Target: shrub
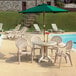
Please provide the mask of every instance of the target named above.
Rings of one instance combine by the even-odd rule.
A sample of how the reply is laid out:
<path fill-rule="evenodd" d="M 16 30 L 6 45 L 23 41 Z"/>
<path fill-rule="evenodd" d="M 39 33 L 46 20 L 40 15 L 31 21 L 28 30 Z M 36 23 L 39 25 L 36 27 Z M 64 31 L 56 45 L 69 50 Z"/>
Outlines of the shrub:
<path fill-rule="evenodd" d="M 56 2 L 57 6 L 60 7 L 64 7 L 64 3 L 62 2 Z"/>

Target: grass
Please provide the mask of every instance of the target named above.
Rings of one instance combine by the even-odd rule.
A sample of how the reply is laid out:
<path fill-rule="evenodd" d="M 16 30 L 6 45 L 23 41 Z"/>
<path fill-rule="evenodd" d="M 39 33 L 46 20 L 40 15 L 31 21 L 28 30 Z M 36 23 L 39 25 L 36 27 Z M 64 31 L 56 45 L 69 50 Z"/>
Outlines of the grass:
<path fill-rule="evenodd" d="M 22 18 L 22 15 L 17 12 L 12 12 L 8 11 L 6 12 L 0 11 L 0 23 L 1 23 L 5 24 L 3 25 L 3 29 L 6 30 L 14 28 L 17 24 L 21 22 Z"/>

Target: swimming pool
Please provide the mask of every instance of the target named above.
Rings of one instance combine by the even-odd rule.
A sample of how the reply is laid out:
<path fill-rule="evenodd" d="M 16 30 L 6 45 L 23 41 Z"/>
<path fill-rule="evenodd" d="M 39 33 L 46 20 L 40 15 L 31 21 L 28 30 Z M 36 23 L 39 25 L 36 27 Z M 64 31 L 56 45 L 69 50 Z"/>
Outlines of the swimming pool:
<path fill-rule="evenodd" d="M 60 36 L 62 39 L 64 43 L 65 43 L 70 40 L 74 41 L 73 42 L 73 48 L 75 48 L 76 50 L 76 34 L 50 34 L 49 37 L 56 36 Z"/>

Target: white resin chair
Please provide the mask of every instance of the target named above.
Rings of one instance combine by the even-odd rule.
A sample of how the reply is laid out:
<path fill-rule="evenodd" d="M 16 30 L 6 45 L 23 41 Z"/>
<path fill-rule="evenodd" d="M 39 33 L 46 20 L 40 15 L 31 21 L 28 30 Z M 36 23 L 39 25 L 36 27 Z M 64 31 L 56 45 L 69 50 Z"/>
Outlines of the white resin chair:
<path fill-rule="evenodd" d="M 58 29 L 58 28 L 56 24 L 51 24 L 52 28 L 52 29 L 49 30 L 52 32 L 59 32 L 63 33 L 65 31 L 61 29 Z"/>
<path fill-rule="evenodd" d="M 62 38 L 59 36 L 53 36 L 50 40 L 49 42 L 52 41 L 56 42 L 57 44 L 53 46 L 51 46 L 47 49 L 51 49 L 51 53 L 53 54 L 53 50 L 57 51 L 59 49 L 57 48 L 65 45 L 62 45 Z"/>
<path fill-rule="evenodd" d="M 25 27 L 24 26 L 21 30 L 9 33 L 10 34 L 6 34 L 7 38 L 10 39 L 15 39 L 21 37 L 25 34 L 26 34 L 26 31 L 29 30 Z"/>
<path fill-rule="evenodd" d="M 64 47 L 58 48 L 58 51 L 56 51 L 55 56 L 54 64 L 55 62 L 56 64 L 56 60 L 57 60 L 59 56 L 60 58 L 59 62 L 59 66 L 60 68 L 62 57 L 66 58 L 65 59 L 67 64 L 67 56 L 69 58 L 71 66 L 72 66 L 72 62 L 70 53 L 72 49 L 72 45 L 73 45 L 72 41 L 68 41 Z"/>
<path fill-rule="evenodd" d="M 62 42 L 62 38 L 59 36 L 53 36 L 51 39 L 51 41 L 53 41 L 57 42 L 57 46 L 58 45 Z"/>
<path fill-rule="evenodd" d="M 27 51 L 27 48 L 28 44 L 27 40 L 23 38 L 19 38 L 18 40 L 17 38 L 16 45 L 18 49 L 17 55 L 18 57 L 18 63 L 20 63 L 21 59 L 22 54 L 23 55 L 27 55 L 28 54 L 29 55 L 30 53 L 31 57 L 31 63 L 33 60 L 33 55 L 32 57 L 33 53 L 32 55 L 32 49 L 31 51 Z"/>
<path fill-rule="evenodd" d="M 37 33 L 38 31 L 40 34 L 41 31 L 38 25 L 39 24 L 33 24 L 34 27 Z"/>
<path fill-rule="evenodd" d="M 19 24 L 13 29 L 11 29 L 7 31 L 5 31 L 6 34 L 13 33 L 15 33 L 17 30 L 18 32 L 21 26 L 21 24 Z"/>
<path fill-rule="evenodd" d="M 4 32 L 3 31 L 3 23 L 0 23 L 0 31 Z"/>
<path fill-rule="evenodd" d="M 19 31 L 18 31 L 14 34 L 16 39 L 17 38 L 24 36 L 25 34 L 26 36 L 26 31 L 29 29 L 26 27 L 21 27 L 23 28 Z"/>
<path fill-rule="evenodd" d="M 34 55 L 35 57 L 35 50 L 38 49 L 40 50 L 40 56 L 41 54 L 41 47 L 32 43 L 37 42 L 35 43 L 39 43 L 43 42 L 39 36 L 33 36 L 31 39 L 32 44 L 33 44 L 33 48 Z"/>
<path fill-rule="evenodd" d="M 20 29 L 21 25 L 22 24 L 18 24 L 15 28 L 14 31 L 18 31 Z"/>

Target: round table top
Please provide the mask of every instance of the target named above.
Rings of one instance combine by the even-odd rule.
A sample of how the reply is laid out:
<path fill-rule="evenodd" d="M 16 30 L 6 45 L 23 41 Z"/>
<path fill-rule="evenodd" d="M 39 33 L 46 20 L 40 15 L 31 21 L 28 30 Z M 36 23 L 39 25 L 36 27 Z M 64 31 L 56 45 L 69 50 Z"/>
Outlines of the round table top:
<path fill-rule="evenodd" d="M 31 42 L 35 45 L 44 46 L 50 46 L 58 44 L 57 43 L 53 41 L 48 41 L 50 42 Z"/>

